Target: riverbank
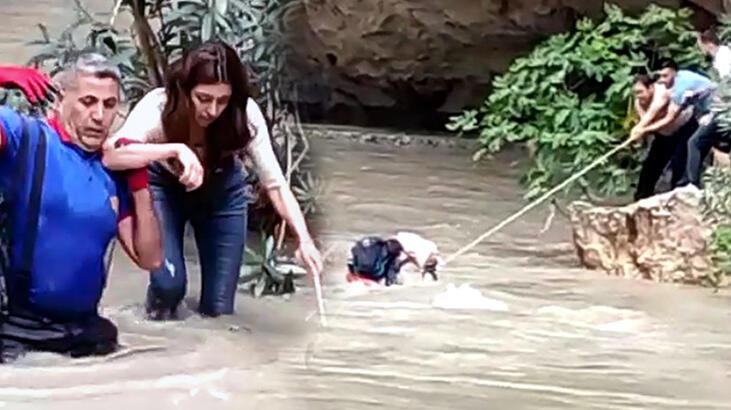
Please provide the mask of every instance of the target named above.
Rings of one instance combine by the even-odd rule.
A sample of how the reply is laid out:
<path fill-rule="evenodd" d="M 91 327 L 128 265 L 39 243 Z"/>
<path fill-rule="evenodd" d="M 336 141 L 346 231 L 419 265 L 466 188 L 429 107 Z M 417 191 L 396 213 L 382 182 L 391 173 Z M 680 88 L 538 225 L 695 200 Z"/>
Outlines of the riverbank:
<path fill-rule="evenodd" d="M 354 141 L 354 142 L 402 147 L 407 146 L 421 146 L 455 148 L 467 150 L 479 149 L 479 142 L 475 139 L 461 138 L 452 133 L 416 133 L 384 128 L 369 128 L 322 124 L 302 124 L 303 131 L 310 137 L 331 140 Z"/>

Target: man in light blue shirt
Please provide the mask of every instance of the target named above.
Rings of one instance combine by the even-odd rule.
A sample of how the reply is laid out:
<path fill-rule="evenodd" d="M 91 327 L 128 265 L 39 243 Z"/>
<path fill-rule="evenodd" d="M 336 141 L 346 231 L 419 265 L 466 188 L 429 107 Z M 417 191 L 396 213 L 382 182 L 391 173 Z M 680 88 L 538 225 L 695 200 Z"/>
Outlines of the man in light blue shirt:
<path fill-rule="evenodd" d="M 667 68 L 662 71 L 658 81 L 671 88 L 671 101 L 680 107 L 693 106 L 697 118 L 710 112 L 710 97 L 715 88 L 715 84 L 707 77 L 689 70 L 678 70 L 673 79 L 671 74 L 666 73 L 671 70 Z"/>

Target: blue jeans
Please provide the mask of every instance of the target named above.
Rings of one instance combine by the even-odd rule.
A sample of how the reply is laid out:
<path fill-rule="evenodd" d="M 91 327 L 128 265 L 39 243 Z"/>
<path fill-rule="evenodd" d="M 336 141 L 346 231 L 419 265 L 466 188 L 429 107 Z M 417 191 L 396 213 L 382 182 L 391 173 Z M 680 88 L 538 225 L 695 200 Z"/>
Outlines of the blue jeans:
<path fill-rule="evenodd" d="M 685 178 L 681 181 L 681 185 L 692 184 L 701 189 L 702 181 L 703 162 L 713 146 L 720 140 L 721 135 L 715 116 L 708 124 L 699 126 L 688 141 L 687 148 L 688 152 Z"/>
<path fill-rule="evenodd" d="M 150 187 L 156 212 L 161 224 L 164 253 L 164 262 L 158 270 L 151 272 L 146 304 L 148 311 L 153 316 L 175 315 L 176 310 L 186 293 L 187 279 L 183 243 L 186 222 L 190 222 L 194 232 L 202 273 L 199 312 L 204 315 L 215 316 L 234 313 L 234 301 L 246 239 L 248 203 L 250 199 L 250 187 L 240 162 L 232 162 L 208 174 L 203 185 L 195 191 L 187 192 L 174 176 L 158 164 L 150 165 Z"/>

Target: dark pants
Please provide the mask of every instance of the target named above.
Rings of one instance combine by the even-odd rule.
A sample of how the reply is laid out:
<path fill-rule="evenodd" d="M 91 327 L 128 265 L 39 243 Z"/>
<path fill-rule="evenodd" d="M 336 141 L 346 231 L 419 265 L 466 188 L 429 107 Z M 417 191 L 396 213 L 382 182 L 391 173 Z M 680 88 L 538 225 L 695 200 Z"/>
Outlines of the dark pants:
<path fill-rule="evenodd" d="M 689 183 L 701 188 L 701 179 L 703 168 L 703 162 L 713 146 L 720 141 L 722 134 L 718 128 L 717 120 L 714 117 L 708 124 L 700 126 L 688 141 L 687 146 L 688 154 L 685 177 L 682 182 L 683 186 Z"/>
<path fill-rule="evenodd" d="M 53 352 L 68 355 L 72 357 L 79 357 L 110 354 L 118 348 L 118 332 L 116 326 L 110 321 L 97 315 L 92 315 L 86 318 L 72 321 L 54 321 L 34 315 L 26 311 L 14 311 L 0 318 L 0 363 L 5 363 L 13 361 L 28 352 L 35 351 Z"/>
<path fill-rule="evenodd" d="M 175 177 L 157 163 L 150 167 L 150 187 L 156 212 L 161 224 L 164 253 L 164 262 L 158 270 L 151 272 L 147 296 L 147 308 L 152 318 L 163 319 L 176 314 L 176 310 L 186 293 L 187 280 L 183 242 L 186 222 L 190 222 L 194 232 L 202 273 L 202 286 L 199 301 L 199 312 L 204 315 L 215 316 L 234 313 L 234 300 L 242 262 L 247 230 L 247 215 L 250 186 L 247 182 L 242 164 L 233 161 L 209 174 L 201 188 L 188 193 Z"/>
<path fill-rule="evenodd" d="M 662 175 L 669 162 L 671 169 L 671 187 L 675 188 L 680 185 L 685 174 L 688 140 L 699 127 L 695 119 L 691 119 L 673 134 L 666 136 L 656 134 L 646 158 L 643 163 L 635 196 L 635 200 L 639 200 L 654 195 L 657 182 Z"/>

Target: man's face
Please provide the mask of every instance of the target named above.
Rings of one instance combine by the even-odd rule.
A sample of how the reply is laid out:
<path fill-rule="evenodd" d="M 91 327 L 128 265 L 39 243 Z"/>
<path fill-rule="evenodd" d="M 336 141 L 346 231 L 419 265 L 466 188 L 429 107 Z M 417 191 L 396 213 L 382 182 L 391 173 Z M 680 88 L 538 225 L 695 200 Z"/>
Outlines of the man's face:
<path fill-rule="evenodd" d="M 640 82 L 636 82 L 633 87 L 633 93 L 635 98 L 643 105 L 647 105 L 651 101 L 653 92 L 652 86 L 646 86 Z"/>
<path fill-rule="evenodd" d="M 91 152 L 100 150 L 103 144 L 109 135 L 110 129 L 119 109 L 119 99 L 120 91 L 118 82 L 112 78 L 101 78 L 91 75 L 80 75 L 76 78 L 75 86 L 65 89 L 60 103 L 61 121 L 68 132 L 76 139 L 76 143 L 83 149 Z"/>
<path fill-rule="evenodd" d="M 675 69 L 669 68 L 662 68 L 658 74 L 658 78 L 657 82 L 664 85 L 668 88 L 672 88 L 674 81 L 676 73 Z"/>
<path fill-rule="evenodd" d="M 709 42 L 705 42 L 700 39 L 700 36 L 697 40 L 697 42 L 698 46 L 704 54 L 710 56 L 714 55 L 716 49 L 715 45 Z"/>

